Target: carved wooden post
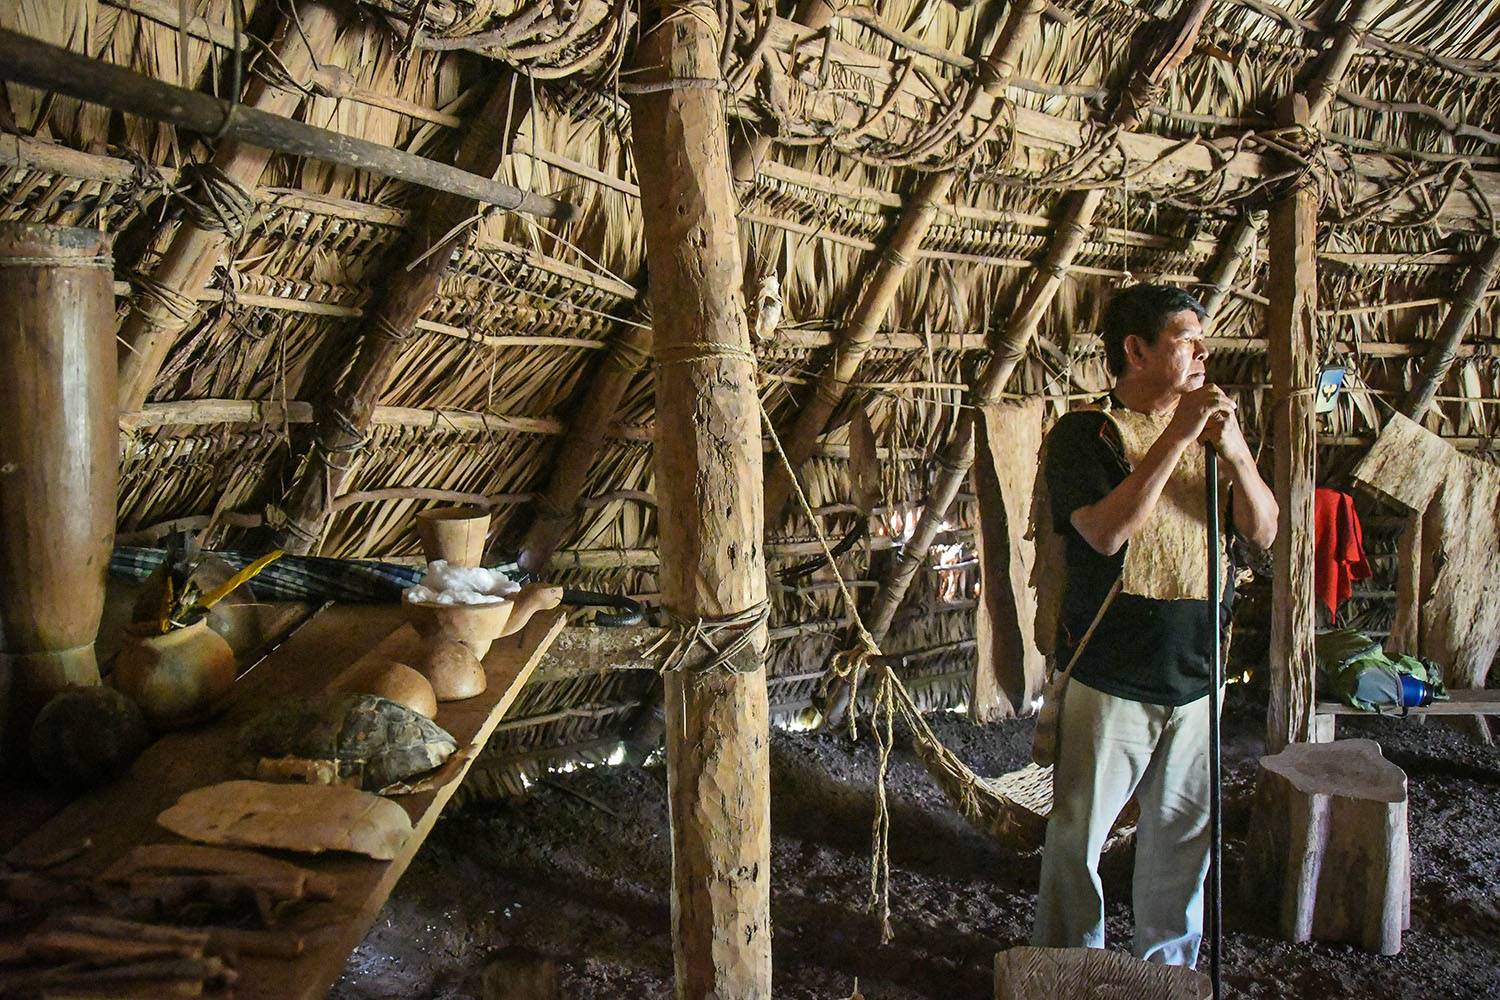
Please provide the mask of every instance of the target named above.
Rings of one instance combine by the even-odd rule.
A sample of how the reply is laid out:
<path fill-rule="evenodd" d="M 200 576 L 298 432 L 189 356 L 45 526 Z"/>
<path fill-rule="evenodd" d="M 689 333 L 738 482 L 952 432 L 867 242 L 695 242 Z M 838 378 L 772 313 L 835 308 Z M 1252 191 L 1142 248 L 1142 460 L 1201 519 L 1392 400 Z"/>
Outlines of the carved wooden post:
<path fill-rule="evenodd" d="M 667 0 L 646 5 L 629 89 L 648 263 L 656 364 L 656 476 L 659 507 L 661 604 L 677 621 L 754 620 L 765 608 L 766 586 L 762 541 L 761 432 L 752 353 L 741 287 L 743 276 L 718 57 L 721 26 L 708 0 Z M 765 626 L 760 623 L 727 627 L 712 639 L 720 649 L 746 638 L 724 665 L 701 644 L 694 645 L 665 682 L 669 791 L 673 845 L 673 929 L 678 998 L 770 998 L 768 711 L 764 672 Z"/>
<path fill-rule="evenodd" d="M 1316 451 L 1315 385 L 1317 362 L 1316 325 L 1317 303 L 1316 233 L 1319 199 L 1315 187 L 1301 186 L 1273 206 L 1270 212 L 1267 329 L 1272 391 L 1273 488 L 1280 508 L 1278 532 L 1273 551 L 1273 602 L 1270 649 L 1271 686 L 1267 728 L 1267 752 L 1274 754 L 1290 743 L 1306 741 L 1313 736 L 1316 664 L 1314 653 L 1314 506 Z M 1320 129 L 1340 83 L 1372 19 L 1388 0 L 1352 0 L 1330 47 L 1301 91 L 1286 98 L 1278 109 L 1278 125 Z"/>
<path fill-rule="evenodd" d="M 1316 445 L 1315 413 L 1317 276 L 1316 257 L 1317 193 L 1304 186 L 1274 205 L 1270 212 L 1267 330 L 1272 392 L 1273 489 L 1280 508 L 1278 531 L 1273 550 L 1273 599 L 1270 649 L 1271 685 L 1267 735 L 1267 752 L 1276 753 L 1290 743 L 1309 740 L 1313 718 L 1316 661 L 1314 655 L 1314 502 Z M 1282 103 L 1282 124 L 1307 124 L 1308 104 L 1300 94 Z"/>
<path fill-rule="evenodd" d="M 198 172 L 202 185 L 211 185 L 245 213 L 226 212 L 180 223 L 162 259 L 142 287 L 119 336 L 119 408 L 125 412 L 138 410 L 144 403 L 175 341 L 197 319 L 197 295 L 205 286 L 253 208 L 253 191 L 274 151 L 243 142 L 222 141 L 207 170 Z M 305 81 L 316 67 L 319 56 L 330 51 L 338 20 L 332 9 L 319 1 L 303 0 L 295 7 L 297 22 L 288 16 L 272 49 L 293 80 Z M 299 90 L 272 85 L 260 77 L 251 77 L 243 100 L 246 105 L 275 115 L 290 115 L 305 97 Z"/>
<path fill-rule="evenodd" d="M 102 613 L 106 574 L 113 544 L 118 463 L 112 272 L 109 237 L 93 230 L 13 223 L 0 226 L 0 389 L 0 706 L 9 691 L 9 704 L 0 714 L 7 741 L 23 738 L 36 711 L 67 683 L 98 684 L 99 676 L 93 648 Z"/>
<path fill-rule="evenodd" d="M 343 379 L 313 400 L 317 417 L 307 450 L 292 465 L 297 471 L 283 506 L 285 521 L 279 546 L 298 555 L 314 552 L 321 542 L 332 501 L 342 493 L 352 473 L 355 456 L 373 422 L 374 412 L 405 342 L 432 301 L 468 231 L 464 224 L 479 208 L 474 200 L 444 192 L 435 194 L 425 210 L 413 214 L 407 239 L 382 285 L 383 291 L 357 336 L 353 363 Z M 530 89 L 507 68 L 468 127 L 454 160 L 461 169 L 491 178 L 510 149 L 512 138 L 530 112 Z"/>

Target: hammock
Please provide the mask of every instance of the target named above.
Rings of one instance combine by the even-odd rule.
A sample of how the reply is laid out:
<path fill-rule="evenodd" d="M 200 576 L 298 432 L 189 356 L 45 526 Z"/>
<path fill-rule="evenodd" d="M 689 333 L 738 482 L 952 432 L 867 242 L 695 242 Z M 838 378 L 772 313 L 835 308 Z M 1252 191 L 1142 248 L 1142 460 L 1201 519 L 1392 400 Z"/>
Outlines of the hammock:
<path fill-rule="evenodd" d="M 956 809 L 971 824 L 1008 847 L 1024 853 L 1041 849 L 1053 800 L 1053 768 L 1032 763 L 994 778 L 981 777 L 939 740 L 892 669 L 884 666 L 877 684 L 889 685 L 891 701 L 912 735 L 914 751 L 927 772 Z M 1137 811 L 1133 802 L 1121 814 L 1103 848 L 1106 853 L 1133 838 Z M 877 705 L 881 703 L 882 693 L 876 693 Z"/>

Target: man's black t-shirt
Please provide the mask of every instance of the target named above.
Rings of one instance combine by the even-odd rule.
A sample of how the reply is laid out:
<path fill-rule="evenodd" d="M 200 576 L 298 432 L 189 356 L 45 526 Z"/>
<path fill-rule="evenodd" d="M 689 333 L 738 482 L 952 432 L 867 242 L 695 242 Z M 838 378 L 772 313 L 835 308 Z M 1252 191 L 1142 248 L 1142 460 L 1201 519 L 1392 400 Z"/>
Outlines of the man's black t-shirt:
<path fill-rule="evenodd" d="M 1208 695 L 1212 634 L 1208 600 L 1157 600 L 1123 593 L 1116 596 L 1075 665 L 1072 677 L 1101 692 L 1135 701 L 1176 707 Z M 1077 509 L 1097 503 L 1117 487 L 1130 472 L 1116 427 L 1102 412 L 1077 410 L 1060 418 L 1048 437 L 1044 470 L 1055 530 L 1065 538 L 1067 578 L 1059 624 L 1056 659 L 1065 666 L 1123 568 L 1125 547 L 1111 557 L 1100 554 L 1072 527 L 1071 516 Z M 1225 581 L 1222 622 L 1227 626 L 1233 587 L 1232 578 Z"/>

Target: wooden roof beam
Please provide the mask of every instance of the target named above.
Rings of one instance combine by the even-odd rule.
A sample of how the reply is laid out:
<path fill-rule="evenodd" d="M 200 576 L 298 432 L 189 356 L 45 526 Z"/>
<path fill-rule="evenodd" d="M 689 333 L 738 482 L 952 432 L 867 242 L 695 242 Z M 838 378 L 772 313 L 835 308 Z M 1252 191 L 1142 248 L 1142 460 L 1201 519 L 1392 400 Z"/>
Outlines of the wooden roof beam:
<path fill-rule="evenodd" d="M 902 603 L 974 461 L 978 409 L 998 401 L 1014 369 L 1020 361 L 1088 231 L 1106 188 L 1074 190 L 1065 195 L 1056 232 L 1042 260 L 1038 263 L 991 356 L 972 385 L 966 407 L 961 410 L 952 433 L 937 457 L 937 471 L 913 534 L 885 577 L 868 614 L 868 629 L 878 642 L 884 639 Z M 1190 0 L 1175 19 L 1172 37 L 1147 63 L 1130 74 L 1123 97 L 1110 122 L 1121 134 L 1139 124 L 1146 94 L 1160 86 L 1192 50 L 1212 0 Z"/>
<path fill-rule="evenodd" d="M 812 448 L 843 399 L 879 329 L 885 321 L 897 293 L 937 215 L 939 206 L 946 201 L 961 171 L 961 167 L 924 175 L 900 216 L 852 312 L 834 354 L 821 371 L 814 391 L 804 399 L 783 442 L 789 464 L 798 474 L 812 453 Z M 987 118 L 994 103 L 1003 98 L 1005 87 L 1015 71 L 1021 49 L 1032 36 L 1043 9 L 1042 0 L 1020 0 L 1010 6 L 1008 17 L 987 57 L 981 61 L 983 83 L 967 113 Z M 792 475 L 782 463 L 774 463 L 767 472 L 765 518 L 768 530 L 777 524 L 792 490 Z"/>
<path fill-rule="evenodd" d="M 378 302 L 369 308 L 354 345 L 354 359 L 348 372 L 315 399 L 316 425 L 301 454 L 292 457 L 287 466 L 295 471 L 280 508 L 285 519 L 278 531 L 278 546 L 297 555 L 315 552 L 323 538 L 332 500 L 346 490 L 378 403 L 408 337 L 433 300 L 479 207 L 474 199 L 440 191 L 434 195 L 426 212 L 413 213 L 407 238 L 388 269 Z M 454 158 L 458 169 L 492 178 L 531 110 L 530 91 L 524 80 L 506 67 L 482 109 L 474 116 Z"/>

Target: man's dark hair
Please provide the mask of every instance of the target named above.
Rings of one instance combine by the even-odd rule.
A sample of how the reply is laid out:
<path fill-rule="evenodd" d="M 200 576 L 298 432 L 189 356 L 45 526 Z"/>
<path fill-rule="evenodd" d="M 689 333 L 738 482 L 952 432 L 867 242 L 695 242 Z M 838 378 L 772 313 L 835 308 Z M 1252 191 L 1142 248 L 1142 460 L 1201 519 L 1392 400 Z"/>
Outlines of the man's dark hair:
<path fill-rule="evenodd" d="M 1128 336 L 1135 335 L 1152 345 L 1164 328 L 1170 315 L 1189 309 L 1201 319 L 1206 317 L 1206 311 L 1196 298 L 1179 288 L 1155 284 L 1141 283 L 1122 290 L 1113 297 L 1104 311 L 1101 333 L 1109 372 L 1117 377 L 1125 372 L 1127 367 L 1125 341 Z"/>

